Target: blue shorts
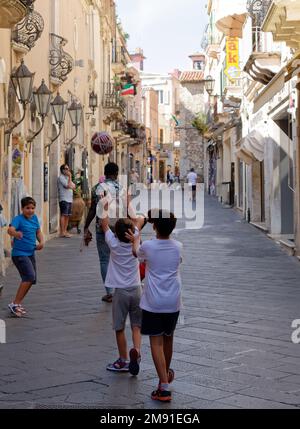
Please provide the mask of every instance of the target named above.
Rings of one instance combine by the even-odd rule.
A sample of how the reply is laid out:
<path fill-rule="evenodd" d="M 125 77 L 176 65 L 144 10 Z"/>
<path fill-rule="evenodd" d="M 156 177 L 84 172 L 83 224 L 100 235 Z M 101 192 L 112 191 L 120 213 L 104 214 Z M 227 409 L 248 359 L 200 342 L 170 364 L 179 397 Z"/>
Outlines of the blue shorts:
<path fill-rule="evenodd" d="M 36 284 L 37 279 L 36 268 L 36 263 L 35 256 L 33 255 L 31 256 L 14 256 L 13 255 L 12 260 L 14 264 L 18 270 L 22 280 L 22 282 L 29 282 L 33 284 Z"/>
<path fill-rule="evenodd" d="M 59 203 L 61 214 L 62 216 L 66 216 L 70 217 L 72 213 L 72 203 L 71 203 L 64 201 L 60 201 Z"/>

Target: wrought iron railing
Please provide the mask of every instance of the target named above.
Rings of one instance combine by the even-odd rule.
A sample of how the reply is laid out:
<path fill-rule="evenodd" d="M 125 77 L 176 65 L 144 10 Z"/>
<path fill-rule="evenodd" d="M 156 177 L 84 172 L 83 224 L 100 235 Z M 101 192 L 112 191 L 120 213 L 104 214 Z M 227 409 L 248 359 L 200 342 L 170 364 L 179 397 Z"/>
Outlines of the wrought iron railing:
<path fill-rule="evenodd" d="M 206 50 L 209 45 L 218 45 L 222 42 L 223 34 L 219 32 L 215 26 L 210 26 L 212 25 L 208 24 L 204 31 L 204 33 L 203 38 L 201 44 L 202 49 Z"/>
<path fill-rule="evenodd" d="M 125 112 L 126 107 L 126 103 L 125 101 L 120 95 L 119 91 L 116 90 L 114 84 L 110 83 L 104 83 L 103 92 L 103 97 L 102 104 L 103 108 L 108 109 L 112 109 L 119 110 L 123 115 Z"/>
<path fill-rule="evenodd" d="M 261 27 L 259 27 L 253 26 L 252 31 L 252 48 L 253 52 L 263 52 L 265 49 L 265 45 L 264 41 L 265 33 L 261 31 Z"/>
<path fill-rule="evenodd" d="M 22 3 L 27 7 L 33 6 L 31 5 L 36 1 L 34 0 L 20 0 L 21 4 Z"/>
<path fill-rule="evenodd" d="M 124 65 L 128 64 L 127 63 L 125 53 L 125 49 L 122 47 L 113 47 L 112 52 L 112 62 L 113 64 L 120 63 Z"/>
<path fill-rule="evenodd" d="M 74 62 L 73 58 L 69 54 L 65 52 L 63 48 L 66 44 L 67 40 L 62 37 L 52 33 L 50 35 L 50 52 L 49 56 L 50 70 L 50 77 L 62 83 L 67 79 L 68 74 L 72 71 L 74 66 Z"/>
<path fill-rule="evenodd" d="M 12 31 L 12 41 L 18 45 L 27 49 L 30 50 L 34 47 L 36 42 L 41 36 L 44 29 L 44 20 L 41 14 L 35 11 L 34 10 L 34 6 L 32 1 L 27 7 L 28 11 L 27 15 L 16 25 Z"/>
<path fill-rule="evenodd" d="M 253 20 L 253 25 L 259 27 L 261 27 L 264 20 L 267 14 L 272 2 L 272 0 L 247 0 L 247 9 Z"/>

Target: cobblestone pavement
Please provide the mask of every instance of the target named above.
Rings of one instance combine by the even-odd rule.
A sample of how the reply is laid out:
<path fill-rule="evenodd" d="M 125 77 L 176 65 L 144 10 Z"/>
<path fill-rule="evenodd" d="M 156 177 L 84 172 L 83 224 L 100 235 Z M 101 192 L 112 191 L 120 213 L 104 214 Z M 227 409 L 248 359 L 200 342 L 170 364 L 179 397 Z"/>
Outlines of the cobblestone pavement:
<path fill-rule="evenodd" d="M 174 399 L 171 404 L 163 405 L 152 402 L 149 395 L 157 382 L 148 344 L 148 338 L 144 338 L 142 369 L 137 379 L 126 374 L 112 374 L 106 371 L 105 366 L 116 358 L 116 349 L 111 324 L 111 305 L 100 302 L 103 288 L 99 280 L 99 268 L 95 245 L 80 254 L 80 237 L 74 236 L 71 240 L 57 239 L 47 243 L 46 249 L 38 255 L 39 283 L 29 294 L 25 304 L 30 314 L 21 320 L 10 317 L 7 311 L 7 304 L 15 293 L 18 277 L 14 268 L 10 268 L 0 303 L 0 316 L 7 324 L 7 344 L 0 344 L 0 408 L 217 408 L 287 408 L 300 407 L 300 345 L 291 343 L 292 321 L 300 318 L 300 263 L 288 256 L 271 240 L 241 219 L 235 211 L 222 208 L 214 199 L 206 197 L 206 223 L 201 231 L 179 231 L 178 236 L 185 246 L 182 274 L 184 286 L 184 312 L 176 334 L 174 360 L 172 365 L 176 372 L 176 379 L 172 386 Z M 149 225 L 145 235 L 152 233 Z"/>

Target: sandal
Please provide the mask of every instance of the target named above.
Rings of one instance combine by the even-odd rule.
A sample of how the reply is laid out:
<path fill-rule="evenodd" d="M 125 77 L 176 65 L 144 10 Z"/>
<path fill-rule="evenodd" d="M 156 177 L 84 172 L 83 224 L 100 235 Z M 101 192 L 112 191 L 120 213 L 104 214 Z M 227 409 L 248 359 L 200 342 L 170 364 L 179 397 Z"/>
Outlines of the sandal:
<path fill-rule="evenodd" d="M 109 294 L 106 295 L 102 297 L 102 301 L 109 303 L 112 303 L 113 295 Z"/>

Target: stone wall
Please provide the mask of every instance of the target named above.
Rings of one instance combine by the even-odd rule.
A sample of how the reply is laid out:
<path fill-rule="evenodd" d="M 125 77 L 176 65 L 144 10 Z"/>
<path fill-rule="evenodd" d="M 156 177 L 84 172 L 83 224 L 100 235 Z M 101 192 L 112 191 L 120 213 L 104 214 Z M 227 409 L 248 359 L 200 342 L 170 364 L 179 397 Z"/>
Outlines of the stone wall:
<path fill-rule="evenodd" d="M 181 177 L 184 178 L 188 173 L 191 168 L 194 168 L 203 183 L 204 180 L 204 140 L 197 130 L 192 126 L 192 122 L 196 115 L 201 112 L 204 112 L 204 84 L 201 82 L 192 83 L 182 82 L 180 89 L 180 128 L 181 156 L 180 167 Z"/>

